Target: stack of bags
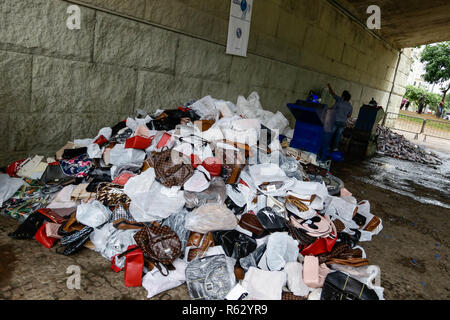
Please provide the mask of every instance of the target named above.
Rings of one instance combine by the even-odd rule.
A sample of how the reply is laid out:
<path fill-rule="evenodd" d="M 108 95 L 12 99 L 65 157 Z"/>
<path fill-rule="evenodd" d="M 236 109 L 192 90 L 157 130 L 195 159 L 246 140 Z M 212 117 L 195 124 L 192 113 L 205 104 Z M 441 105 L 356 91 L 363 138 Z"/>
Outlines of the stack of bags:
<path fill-rule="evenodd" d="M 339 191 L 330 193 L 325 181 L 332 173 L 290 156 L 280 144 L 279 134 L 290 130 L 287 121 L 281 113 L 274 114 L 262 108 L 258 95 L 255 91 L 247 99 L 240 96 L 236 105 L 228 101 L 216 100 L 209 96 L 176 109 L 160 110 L 150 115 L 140 109 L 137 116 L 100 130 L 95 137 L 71 141 L 57 151 L 54 158 L 34 157 L 12 163 L 1 177 L 0 198 L 4 214 L 20 218 L 23 222 L 9 236 L 15 239 L 35 239 L 47 248 L 57 247 L 56 253 L 66 255 L 76 254 L 85 248 L 94 250 L 110 261 L 115 272 L 124 271 L 125 286 L 144 286 L 150 297 L 186 283 L 191 299 L 271 299 L 275 300 L 360 299 L 383 299 L 383 289 L 379 284 L 379 267 L 370 264 L 359 242 L 368 241 L 382 230 L 382 221 L 371 213 L 369 201 L 357 201 L 342 185 Z"/>

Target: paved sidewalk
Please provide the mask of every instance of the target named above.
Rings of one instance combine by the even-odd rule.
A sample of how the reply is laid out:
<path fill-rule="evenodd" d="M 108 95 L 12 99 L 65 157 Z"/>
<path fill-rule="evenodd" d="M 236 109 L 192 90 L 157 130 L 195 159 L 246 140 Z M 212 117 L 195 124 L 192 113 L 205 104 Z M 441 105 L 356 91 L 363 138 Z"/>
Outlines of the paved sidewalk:
<path fill-rule="evenodd" d="M 29 300 L 123 300 L 131 299 L 136 300 L 147 300 L 147 292 L 143 287 L 127 288 L 124 284 L 124 272 L 116 273 L 110 269 L 111 263 L 97 252 L 85 248 L 77 254 L 66 257 L 55 252 L 56 246 L 49 250 L 34 240 L 16 240 L 9 238 L 7 234 L 15 230 L 18 225 L 17 221 L 11 218 L 0 216 L 0 299 Z M 66 273 L 67 268 L 72 265 L 81 267 L 81 275 L 80 290 L 67 288 L 67 279 L 71 274 Z M 189 298 L 186 286 L 183 285 L 166 293 L 160 294 L 152 299 L 172 299 L 176 300 Z"/>

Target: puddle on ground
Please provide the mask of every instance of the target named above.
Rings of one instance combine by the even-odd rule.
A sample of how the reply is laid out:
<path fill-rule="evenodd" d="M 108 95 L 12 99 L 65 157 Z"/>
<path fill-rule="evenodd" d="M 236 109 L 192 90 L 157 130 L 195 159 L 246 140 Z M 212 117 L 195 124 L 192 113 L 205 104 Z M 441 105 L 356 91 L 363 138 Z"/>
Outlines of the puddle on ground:
<path fill-rule="evenodd" d="M 352 178 L 402 195 L 410 197 L 422 203 L 436 205 L 450 209 L 450 154 L 432 150 L 443 160 L 443 164 L 438 166 L 428 165 L 402 160 L 380 155 L 374 157 L 354 164 L 355 169 L 352 173 Z"/>

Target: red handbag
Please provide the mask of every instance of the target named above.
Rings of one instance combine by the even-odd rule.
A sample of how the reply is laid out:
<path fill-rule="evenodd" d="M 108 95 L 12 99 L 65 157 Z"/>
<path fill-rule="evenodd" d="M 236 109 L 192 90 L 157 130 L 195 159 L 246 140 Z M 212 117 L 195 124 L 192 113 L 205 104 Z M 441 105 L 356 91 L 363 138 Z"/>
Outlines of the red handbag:
<path fill-rule="evenodd" d="M 171 138 L 171 135 L 167 133 L 164 133 L 157 145 L 157 149 L 163 148 Z"/>
<path fill-rule="evenodd" d="M 147 138 L 140 136 L 135 136 L 127 139 L 125 144 L 125 148 L 131 148 L 144 150 L 148 148 L 151 144 L 153 139 L 153 137 L 149 138 Z"/>
<path fill-rule="evenodd" d="M 212 176 L 219 176 L 221 172 L 222 168 L 221 160 L 215 157 L 210 157 L 208 158 L 207 158 L 203 161 L 202 165 L 211 175 Z"/>
<path fill-rule="evenodd" d="M 93 142 L 96 144 L 97 144 L 101 147 L 107 143 L 108 143 L 108 140 L 102 135 Z"/>
<path fill-rule="evenodd" d="M 133 245 L 128 247 L 127 251 L 121 254 L 112 257 L 112 264 L 111 269 L 116 272 L 123 270 L 115 264 L 115 257 L 117 256 L 120 258 L 125 256 L 125 271 L 124 282 L 126 287 L 138 287 L 142 286 L 142 278 L 144 263 L 143 251 L 136 246 L 137 245 Z"/>
<path fill-rule="evenodd" d="M 48 237 L 46 231 L 46 223 L 44 223 L 38 230 L 35 235 L 35 239 L 45 247 L 49 249 L 52 248 L 57 241 L 59 239 Z"/>
<path fill-rule="evenodd" d="M 21 163 L 25 161 L 27 159 L 23 159 L 18 161 L 13 162 L 7 167 L 6 172 L 9 176 L 14 177 L 19 177 L 16 174 Z"/>
<path fill-rule="evenodd" d="M 112 179 L 112 183 L 122 185 L 124 186 L 131 177 L 137 176 L 135 174 L 127 172 L 125 172 L 118 176 L 113 180 Z"/>
<path fill-rule="evenodd" d="M 44 208 L 37 210 L 37 212 L 45 216 L 51 220 L 52 222 L 60 224 L 64 224 L 67 220 L 67 218 L 64 218 L 57 214 L 57 213 L 50 209 Z"/>
<path fill-rule="evenodd" d="M 302 256 L 312 255 L 316 256 L 317 255 L 328 252 L 332 252 L 331 251 L 337 240 L 337 237 L 332 238 L 328 237 L 324 238 L 320 238 L 316 240 L 311 244 L 303 249 L 301 252 Z M 301 251 L 301 247 L 299 247 L 300 249 Z"/>

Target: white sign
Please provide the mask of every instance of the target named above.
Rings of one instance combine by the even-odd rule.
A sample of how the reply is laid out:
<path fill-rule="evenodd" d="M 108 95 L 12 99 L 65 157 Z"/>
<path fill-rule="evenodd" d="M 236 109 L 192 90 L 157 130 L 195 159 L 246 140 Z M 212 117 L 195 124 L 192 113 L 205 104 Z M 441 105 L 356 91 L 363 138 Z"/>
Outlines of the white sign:
<path fill-rule="evenodd" d="M 231 0 L 230 15 L 227 44 L 226 53 L 229 54 L 241 56 L 247 56 L 247 52 L 250 29 L 251 17 L 253 9 L 253 0 Z"/>

